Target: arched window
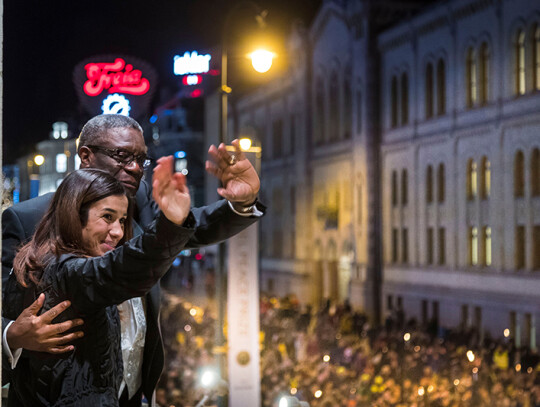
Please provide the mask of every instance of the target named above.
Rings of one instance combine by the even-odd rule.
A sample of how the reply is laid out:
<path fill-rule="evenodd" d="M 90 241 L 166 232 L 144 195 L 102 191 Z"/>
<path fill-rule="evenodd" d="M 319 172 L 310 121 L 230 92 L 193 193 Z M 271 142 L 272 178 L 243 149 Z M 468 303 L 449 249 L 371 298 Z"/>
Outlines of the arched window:
<path fill-rule="evenodd" d="M 403 169 L 402 171 L 401 184 L 401 201 L 402 205 L 407 205 L 408 203 L 408 174 L 407 169 Z"/>
<path fill-rule="evenodd" d="M 437 62 L 437 115 L 442 115 L 446 113 L 446 83 L 445 64 L 442 58 Z"/>
<path fill-rule="evenodd" d="M 467 99 L 466 101 L 468 109 L 472 107 L 477 103 L 477 70 L 476 53 L 473 47 L 469 47 L 467 52 L 466 65 L 466 90 Z"/>
<path fill-rule="evenodd" d="M 315 141 L 316 145 L 324 144 L 325 134 L 325 104 L 324 91 L 323 87 L 325 83 L 319 77 L 318 83 L 321 84 L 317 87 L 316 96 L 316 101 L 315 132 Z"/>
<path fill-rule="evenodd" d="M 480 191 L 482 199 L 488 199 L 490 195 L 491 187 L 491 169 L 490 162 L 488 158 L 484 156 L 481 162 L 481 170 L 480 177 L 481 175 L 480 184 Z"/>
<path fill-rule="evenodd" d="M 524 155 L 522 151 L 518 151 L 515 156 L 514 167 L 514 197 L 523 197 L 524 195 L 525 178 L 524 165 Z"/>
<path fill-rule="evenodd" d="M 330 113 L 330 117 L 329 140 L 337 140 L 339 137 L 339 102 L 340 104 L 339 95 L 339 79 L 338 75 L 336 71 L 334 71 L 331 76 L 330 85 L 330 94 L 329 103 Z"/>
<path fill-rule="evenodd" d="M 531 60 L 532 64 L 532 68 L 533 90 L 540 90 L 540 27 L 538 24 L 534 24 L 532 31 L 532 42 L 531 46 L 532 56 Z"/>
<path fill-rule="evenodd" d="M 483 257 L 482 262 L 484 266 L 491 266 L 492 262 L 492 244 L 491 227 L 484 225 L 482 233 L 483 253 Z"/>
<path fill-rule="evenodd" d="M 478 265 L 478 228 L 476 227 L 469 227 L 469 265 L 475 266 Z"/>
<path fill-rule="evenodd" d="M 490 59 L 490 51 L 487 43 L 483 42 L 480 47 L 480 51 L 479 72 L 479 100 L 481 105 L 487 104 L 489 97 L 489 81 Z"/>
<path fill-rule="evenodd" d="M 398 123 L 398 81 L 396 76 L 393 76 L 391 82 L 391 127 L 397 127 Z"/>
<path fill-rule="evenodd" d="M 409 95 L 408 88 L 409 90 L 408 80 L 408 76 L 406 72 L 403 72 L 401 76 L 401 124 L 404 125 L 408 124 L 409 120 Z"/>
<path fill-rule="evenodd" d="M 525 34 L 524 30 L 520 29 L 516 34 L 515 53 L 515 59 L 516 75 L 515 79 L 516 95 L 524 95 L 526 91 L 525 78 Z"/>
<path fill-rule="evenodd" d="M 425 81 L 425 111 L 426 119 L 432 118 L 433 116 L 433 65 L 430 63 L 428 63 L 426 68 Z"/>
<path fill-rule="evenodd" d="M 438 183 L 437 184 L 437 199 L 439 203 L 441 203 L 445 201 L 445 167 L 443 163 L 440 163 L 438 167 L 437 174 Z"/>
<path fill-rule="evenodd" d="M 343 89 L 344 101 L 343 99 L 344 121 L 343 125 L 344 137 L 345 139 L 349 139 L 352 134 L 352 107 L 353 109 L 351 82 L 351 72 L 349 68 L 346 71 Z"/>
<path fill-rule="evenodd" d="M 433 167 L 430 165 L 428 165 L 426 173 L 426 201 L 428 204 L 433 202 Z"/>
<path fill-rule="evenodd" d="M 540 150 L 537 148 L 535 148 L 532 153 L 531 158 L 531 196 L 540 196 Z"/>
<path fill-rule="evenodd" d="M 467 194 L 468 200 L 474 200 L 477 195 L 477 164 L 473 159 L 469 159 L 467 167 Z"/>
<path fill-rule="evenodd" d="M 398 179 L 397 171 L 393 170 L 395 171 L 392 171 L 391 182 L 391 196 L 392 204 L 393 206 L 397 206 L 398 202 Z"/>

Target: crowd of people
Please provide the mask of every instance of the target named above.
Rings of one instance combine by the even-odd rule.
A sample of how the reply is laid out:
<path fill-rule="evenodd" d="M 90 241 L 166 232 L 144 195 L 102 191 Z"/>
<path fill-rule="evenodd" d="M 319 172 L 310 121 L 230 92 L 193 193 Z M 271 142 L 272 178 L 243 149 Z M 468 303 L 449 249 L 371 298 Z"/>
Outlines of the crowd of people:
<path fill-rule="evenodd" d="M 308 402 L 311 407 L 422 407 L 426 406 L 473 407 L 487 406 L 498 407 L 540 407 L 540 359 L 536 352 L 524 347 L 517 349 L 511 340 L 482 337 L 472 328 L 438 329 L 434 323 L 420 324 L 413 319 L 406 321 L 402 310 L 396 310 L 388 316 L 382 327 L 372 327 L 363 313 L 355 311 L 347 304 L 333 306 L 328 302 L 318 310 L 302 307 L 293 295 L 285 298 L 261 297 L 261 378 L 262 406 L 277 407 L 280 396 L 291 395 Z M 203 391 L 198 385 L 198 373 L 202 367 L 215 364 L 212 354 L 215 323 L 209 313 L 185 303 L 177 297 L 168 295 L 162 322 L 166 346 L 167 365 L 158 389 L 158 403 L 162 406 L 186 407 L 195 405 L 203 396 Z"/>

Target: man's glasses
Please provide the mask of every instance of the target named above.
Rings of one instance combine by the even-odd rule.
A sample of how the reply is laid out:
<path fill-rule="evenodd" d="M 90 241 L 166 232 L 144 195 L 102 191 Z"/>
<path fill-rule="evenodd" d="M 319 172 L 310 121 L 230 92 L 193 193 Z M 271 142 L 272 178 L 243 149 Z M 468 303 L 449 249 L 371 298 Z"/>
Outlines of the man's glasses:
<path fill-rule="evenodd" d="M 85 146 L 91 149 L 102 153 L 113 159 L 120 165 L 124 168 L 134 162 L 136 162 L 140 168 L 144 169 L 149 167 L 151 163 L 151 159 L 145 154 L 137 155 L 129 151 L 122 149 L 111 149 L 93 145 Z"/>

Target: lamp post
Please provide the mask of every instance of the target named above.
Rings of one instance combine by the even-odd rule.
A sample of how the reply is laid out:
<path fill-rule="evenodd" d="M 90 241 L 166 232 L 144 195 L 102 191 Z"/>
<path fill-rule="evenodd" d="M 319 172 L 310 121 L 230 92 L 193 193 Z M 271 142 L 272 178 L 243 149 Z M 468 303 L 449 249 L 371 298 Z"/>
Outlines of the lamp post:
<path fill-rule="evenodd" d="M 220 90 L 221 94 L 220 103 L 220 143 L 228 144 L 228 96 L 232 91 L 228 84 L 228 41 L 229 23 L 231 18 L 235 11 L 242 7 L 251 7 L 255 12 L 255 19 L 261 28 L 265 28 L 265 19 L 267 12 L 261 9 L 256 3 L 249 1 L 238 2 L 233 8 L 231 8 L 225 17 L 222 33 L 221 54 L 221 77 Z M 223 242 L 218 245 L 218 263 L 216 283 L 217 309 L 216 346 L 216 357 L 222 377 L 225 377 L 225 354 L 223 329 L 224 325 L 226 273 L 225 261 L 226 244 Z M 259 50 L 250 54 L 253 64 L 259 72 L 265 72 L 264 68 L 269 69 L 271 65 L 271 60 L 273 56 L 271 52 Z M 260 63 L 261 59 L 266 59 L 266 63 Z M 270 63 L 267 62 L 270 56 Z"/>
<path fill-rule="evenodd" d="M 260 402 L 260 388 L 258 367 L 258 303 L 252 306 L 256 306 L 254 318 L 257 322 L 257 343 L 253 342 L 252 334 L 242 334 L 244 340 L 252 345 L 246 347 L 245 351 L 239 351 L 234 360 L 234 367 L 241 369 L 245 378 L 251 384 L 244 386 L 241 391 L 235 384 L 240 378 L 237 373 L 231 383 L 229 400 L 245 397 L 250 400 L 250 406 L 257 407 Z M 228 130 L 228 97 L 232 90 L 228 84 L 228 37 L 230 20 L 235 11 L 242 7 L 250 7 L 254 12 L 256 21 L 260 28 L 265 28 L 265 19 L 267 12 L 262 10 L 257 4 L 251 1 L 244 1 L 238 3 L 230 9 L 225 17 L 222 34 L 221 54 L 220 121 L 220 142 L 225 144 L 229 143 Z M 225 377 L 225 363 L 226 351 L 224 346 L 225 342 L 223 332 L 224 322 L 226 282 L 227 273 L 225 262 L 226 245 L 223 241 L 218 248 L 218 263 L 216 279 L 217 309 L 216 350 L 215 354 L 222 377 Z M 270 51 L 259 50 L 250 54 L 253 65 L 258 72 L 265 72 L 270 68 L 273 55 Z M 234 246 L 236 251 L 245 251 L 246 247 L 238 243 L 251 232 L 247 230 L 240 234 L 234 237 L 230 244 Z M 254 296 L 247 294 L 244 301 L 254 302 Z M 250 255 L 246 252 L 236 253 L 245 260 Z M 256 363 L 256 373 L 248 374 Z M 257 356 L 252 353 L 253 343 L 256 347 Z M 242 260 L 242 264 L 237 266 L 244 268 L 248 263 Z M 242 272 L 238 268 L 235 278 Z M 258 285 L 255 289 L 258 299 Z M 229 318 L 229 328 L 233 325 Z M 231 329 L 229 329 L 229 339 L 231 336 Z M 252 332 L 252 328 L 246 331 Z M 235 303 L 236 309 L 239 304 Z"/>

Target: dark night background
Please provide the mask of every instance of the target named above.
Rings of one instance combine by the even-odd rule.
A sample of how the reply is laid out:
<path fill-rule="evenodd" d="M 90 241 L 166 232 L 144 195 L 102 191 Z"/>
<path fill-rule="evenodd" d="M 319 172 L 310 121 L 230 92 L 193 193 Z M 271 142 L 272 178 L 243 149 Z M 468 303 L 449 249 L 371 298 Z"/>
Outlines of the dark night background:
<path fill-rule="evenodd" d="M 37 0 L 21 1 L 11 0 L 4 3 L 4 72 L 3 159 L 5 164 L 13 163 L 15 159 L 32 150 L 33 144 L 47 138 L 53 122 L 63 120 L 81 125 L 90 117 L 79 108 L 72 79 L 73 67 L 82 60 L 95 55 L 115 53 L 134 56 L 150 63 L 158 72 L 160 85 L 174 89 L 178 80 L 172 73 L 173 56 L 188 51 L 205 49 L 220 44 L 224 14 L 238 1 L 228 0 L 193 0 L 111 1 Z M 256 3 L 269 12 L 267 22 L 272 34 L 285 39 L 293 21 L 300 19 L 308 25 L 320 5 L 322 0 L 264 0 Z M 249 8 L 243 8 L 231 15 L 230 43 L 234 43 L 248 28 L 253 15 Z"/>

